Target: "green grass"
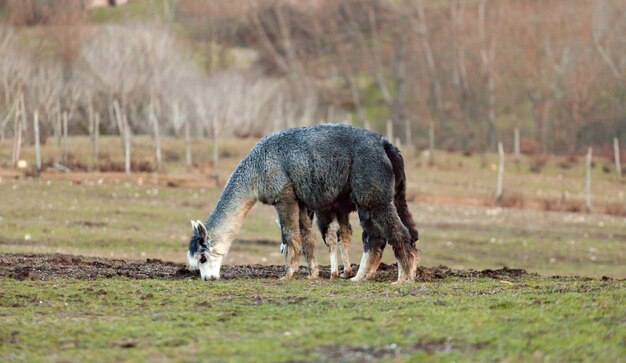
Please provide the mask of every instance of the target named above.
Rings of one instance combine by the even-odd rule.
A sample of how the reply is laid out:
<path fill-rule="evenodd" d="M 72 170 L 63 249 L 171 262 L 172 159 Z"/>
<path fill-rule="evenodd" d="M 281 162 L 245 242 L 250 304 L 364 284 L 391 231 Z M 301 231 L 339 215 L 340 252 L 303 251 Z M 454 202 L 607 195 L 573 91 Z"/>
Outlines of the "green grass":
<path fill-rule="evenodd" d="M 330 360 L 340 351 L 346 361 L 359 360 L 359 354 L 373 354 L 384 360 L 477 361 L 623 361 L 626 351 L 626 284 L 617 281 L 544 279 L 530 276 L 508 283 L 490 279 L 462 280 L 412 284 L 398 287 L 376 282 L 355 284 L 345 281 L 319 281 L 235 280 L 204 283 L 197 280 L 172 281 L 115 279 L 88 281 L 72 280 L 30 281 L 3 280 L 0 296 L 0 361 L 118 361 L 122 360 L 233 361 L 309 361 Z"/>
<path fill-rule="evenodd" d="M 441 264 L 464 269 L 498 268 L 504 265 L 539 273 L 545 277 L 527 276 L 511 283 L 488 279 L 453 279 L 395 287 L 383 282 L 351 283 L 347 281 L 242 279 L 205 283 L 195 280 L 130 280 L 118 278 L 89 281 L 54 278 L 48 281 L 0 279 L 0 361 L 301 361 L 305 360 L 462 361 L 623 361 L 626 354 L 625 281 L 546 277 L 553 275 L 565 275 L 626 277 L 626 218 L 598 213 L 589 214 L 539 211 L 535 204 L 543 198 L 559 198 L 565 191 L 572 200 L 582 199 L 582 163 L 564 171 L 553 157 L 539 175 L 528 172 L 528 160 L 524 158 L 520 170 L 510 166 L 505 175 L 505 190 L 523 194 L 528 209 L 495 209 L 484 205 L 493 195 L 495 155 L 488 155 L 488 168 L 480 168 L 480 157 L 438 152 L 435 167 L 427 167 L 419 154 L 407 149 L 405 155 L 409 184 L 410 208 L 420 231 L 421 265 L 430 266 Z M 200 139 L 192 142 L 196 169 L 185 170 L 182 140 L 164 139 L 165 169 L 162 174 L 44 174 L 41 179 L 0 177 L 0 252 L 63 253 L 133 259 L 155 258 L 183 262 L 190 232 L 189 219 L 206 219 L 222 190 L 211 183 L 210 143 Z M 257 204 L 246 218 L 239 238 L 224 261 L 228 264 L 282 264 L 284 260 L 278 252 L 279 235 L 273 208 Z M 602 212 L 603 203 L 623 202 L 623 186 L 596 167 L 593 173 L 595 212 Z M 255 141 L 224 139 L 220 145 L 223 155 L 219 171 L 222 182 Z M 132 156 L 138 160 L 153 158 L 152 141 L 147 137 L 135 137 Z M 72 137 L 70 154 L 89 165 L 88 139 Z M 120 140 L 114 136 L 102 138 L 103 155 L 121 162 Z M 353 262 L 358 262 L 362 251 L 358 222 L 353 215 L 353 241 L 350 253 Z M 51 138 L 43 149 L 44 159 L 60 159 L 60 149 Z M 193 186 L 167 187 L 162 178 L 178 177 L 194 181 Z M 10 143 L 0 143 L 0 167 L 10 160 Z M 328 264 L 328 253 L 319 236 L 317 252 L 321 264 Z M 23 157 L 32 161 L 32 147 L 25 147 Z M 383 261 L 395 261 L 388 247 Z M 260 239 L 276 241 L 270 244 L 253 242 Z"/>

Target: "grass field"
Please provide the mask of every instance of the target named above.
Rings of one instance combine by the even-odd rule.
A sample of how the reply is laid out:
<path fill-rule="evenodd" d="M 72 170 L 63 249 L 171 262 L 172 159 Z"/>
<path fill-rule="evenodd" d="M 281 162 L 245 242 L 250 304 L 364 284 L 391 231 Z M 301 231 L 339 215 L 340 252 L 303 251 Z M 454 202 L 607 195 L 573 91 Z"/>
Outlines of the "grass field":
<path fill-rule="evenodd" d="M 208 283 L 189 278 L 74 277 L 55 274 L 49 276 L 33 275 L 23 279 L 0 273 L 0 361 L 168 360 L 187 361 L 313 361 L 326 360 L 365 361 L 376 360 L 399 361 L 623 361 L 626 354 L 626 217 L 605 214 L 604 206 L 623 203 L 623 187 L 611 173 L 603 173 L 600 160 L 594 170 L 594 214 L 541 211 L 545 198 L 582 201 L 582 162 L 565 169 L 558 166 L 559 158 L 553 157 L 539 174 L 527 171 L 532 160 L 524 159 L 519 170 L 511 165 L 505 175 L 505 189 L 520 195 L 525 202 L 522 209 L 490 207 L 495 177 L 491 165 L 496 159 L 488 154 L 487 168 L 481 168 L 479 156 L 437 153 L 435 166 L 427 167 L 420 154 L 406 150 L 411 210 L 419 227 L 423 266 L 446 265 L 456 269 L 523 268 L 532 273 L 514 277 L 454 276 L 391 287 L 390 279 L 355 284 L 348 281 L 308 280 L 280 281 L 275 278 L 238 278 Z M 210 180 L 209 145 L 199 140 L 193 144 L 197 167 L 189 171 L 173 156 L 162 173 L 127 176 L 115 173 L 44 173 L 41 179 L 14 178 L 14 171 L 0 170 L 0 254 L 25 253 L 56 253 L 136 260 L 158 259 L 183 263 L 190 231 L 189 219 L 205 219 L 220 193 Z M 241 234 L 226 259 L 227 264 L 283 264 L 278 248 L 279 234 L 272 207 L 256 205 L 246 219 Z M 254 140 L 234 144 L 224 141 L 220 174 L 223 181 Z M 151 157 L 150 139 L 137 138 L 132 148 L 138 159 Z M 358 222 L 355 218 L 351 259 L 358 263 L 362 249 Z M 74 157 L 88 164 L 87 139 L 72 141 Z M 109 158 L 119 160 L 119 139 L 103 139 Z M 170 155 L 184 155 L 179 141 L 171 139 L 163 142 Z M 44 159 L 57 159 L 59 150 L 51 140 L 44 149 Z M 322 264 L 328 264 L 327 251 L 318 235 L 318 256 Z M 0 144 L 0 166 L 10 157 L 10 144 Z M 0 272 L 11 271 L 14 265 L 0 262 Z M 390 248 L 386 250 L 384 262 L 394 263 Z M 33 151 L 25 149 L 25 158 L 29 161 Z"/>

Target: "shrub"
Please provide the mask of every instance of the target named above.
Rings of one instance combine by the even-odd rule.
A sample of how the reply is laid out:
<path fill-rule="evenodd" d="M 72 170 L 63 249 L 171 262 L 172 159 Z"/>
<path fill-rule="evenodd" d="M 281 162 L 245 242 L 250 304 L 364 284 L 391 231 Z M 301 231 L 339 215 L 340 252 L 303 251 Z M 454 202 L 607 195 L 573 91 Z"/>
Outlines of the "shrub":
<path fill-rule="evenodd" d="M 607 214 L 615 216 L 626 216 L 626 204 L 617 202 L 605 205 L 605 214 Z"/>
<path fill-rule="evenodd" d="M 545 166 L 547 164 L 548 158 L 546 155 L 535 155 L 531 160 L 530 171 L 534 173 L 540 173 L 541 171 Z"/>

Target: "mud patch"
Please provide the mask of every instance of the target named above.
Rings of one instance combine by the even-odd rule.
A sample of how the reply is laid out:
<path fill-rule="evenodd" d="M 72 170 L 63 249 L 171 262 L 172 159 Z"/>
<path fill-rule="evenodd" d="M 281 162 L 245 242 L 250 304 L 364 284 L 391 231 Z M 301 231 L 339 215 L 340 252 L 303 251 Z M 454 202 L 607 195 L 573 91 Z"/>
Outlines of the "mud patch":
<path fill-rule="evenodd" d="M 0 258 L 0 277 L 7 277 L 21 280 L 25 279 L 44 280 L 57 277 L 68 277 L 80 279 L 88 279 L 122 277 L 137 279 L 177 279 L 198 278 L 198 271 L 189 271 L 185 265 L 156 259 L 148 259 L 144 261 L 126 260 L 56 254 L 17 254 L 1 253 Z M 451 278 L 487 278 L 513 280 L 524 276 L 528 274 L 525 270 L 504 268 L 495 270 L 490 269 L 481 271 L 467 270 L 455 270 L 443 266 L 418 268 L 417 281 L 430 281 Z M 222 267 L 222 279 L 247 278 L 273 278 L 277 279 L 283 276 L 285 271 L 284 266 L 270 265 L 227 265 Z M 381 264 L 376 279 L 380 281 L 394 281 L 397 277 L 397 265 Z M 330 278 L 330 266 L 320 266 L 320 278 Z M 302 265 L 298 272 L 299 278 L 307 275 L 307 269 Z M 352 269 L 358 269 L 358 265 L 352 265 Z"/>
<path fill-rule="evenodd" d="M 479 343 L 473 344 L 443 340 L 437 340 L 435 341 L 425 341 L 419 342 L 406 346 L 400 346 L 396 344 L 391 344 L 383 346 L 366 346 L 326 345 L 315 348 L 308 352 L 320 354 L 324 359 L 333 360 L 342 360 L 360 362 L 378 361 L 382 359 L 399 358 L 418 351 L 423 351 L 429 353 L 459 351 L 465 352 L 478 350 L 488 345 L 488 343 Z"/>

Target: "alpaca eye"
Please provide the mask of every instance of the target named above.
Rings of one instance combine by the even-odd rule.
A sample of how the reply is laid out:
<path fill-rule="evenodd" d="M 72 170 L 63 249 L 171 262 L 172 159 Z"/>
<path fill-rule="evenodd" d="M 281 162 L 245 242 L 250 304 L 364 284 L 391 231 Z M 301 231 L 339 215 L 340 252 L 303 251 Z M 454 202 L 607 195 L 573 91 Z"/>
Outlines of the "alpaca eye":
<path fill-rule="evenodd" d="M 207 259 L 205 255 L 203 254 L 202 254 L 199 260 L 200 263 L 204 263 L 207 262 Z"/>

